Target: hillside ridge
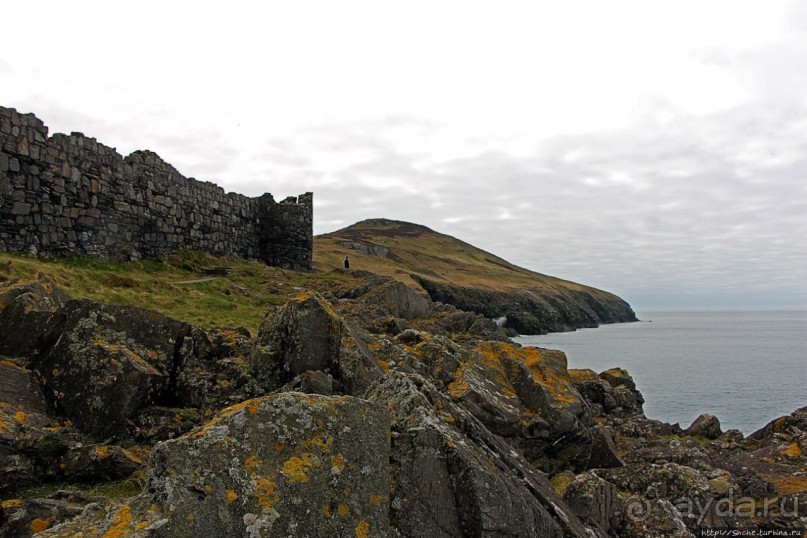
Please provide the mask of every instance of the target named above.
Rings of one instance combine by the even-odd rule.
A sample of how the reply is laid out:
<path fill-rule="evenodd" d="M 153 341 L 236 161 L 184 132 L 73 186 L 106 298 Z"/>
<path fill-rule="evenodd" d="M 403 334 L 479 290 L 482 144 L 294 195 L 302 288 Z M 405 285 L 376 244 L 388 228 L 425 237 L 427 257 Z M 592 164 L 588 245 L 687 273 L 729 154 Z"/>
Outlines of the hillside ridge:
<path fill-rule="evenodd" d="M 637 321 L 635 314 L 628 303 L 610 292 L 526 269 L 459 239 L 418 224 L 382 218 L 375 218 L 362 221 L 342 229 L 315 237 L 315 268 L 326 271 L 341 267 L 345 257 L 353 256 L 353 265 L 404 282 L 432 300 L 450 304 L 492 318 L 506 318 L 505 327 L 515 333 L 530 334 L 565 331 L 608 323 Z"/>

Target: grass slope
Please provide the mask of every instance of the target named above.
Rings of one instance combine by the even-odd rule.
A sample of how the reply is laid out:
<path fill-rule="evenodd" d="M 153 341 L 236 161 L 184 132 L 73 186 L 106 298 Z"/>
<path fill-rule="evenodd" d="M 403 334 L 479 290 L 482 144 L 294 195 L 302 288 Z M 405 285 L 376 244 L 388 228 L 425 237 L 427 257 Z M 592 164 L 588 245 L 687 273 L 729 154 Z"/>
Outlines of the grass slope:
<path fill-rule="evenodd" d="M 126 305 L 156 310 L 174 318 L 192 323 L 206 329 L 216 326 L 232 327 L 244 326 L 254 335 L 268 308 L 283 303 L 302 288 L 309 287 L 313 280 L 327 280 L 332 275 L 318 275 L 292 272 L 241 259 L 217 258 L 196 252 L 183 252 L 164 260 L 148 260 L 126 263 L 114 262 L 82 257 L 57 258 L 50 260 L 32 259 L 18 254 L 0 253 L 0 282 L 16 277 L 26 281 L 43 276 L 49 277 L 74 298 L 85 298 L 104 303 Z M 232 267 L 232 274 L 224 278 L 205 280 L 199 270 L 218 266 Z"/>

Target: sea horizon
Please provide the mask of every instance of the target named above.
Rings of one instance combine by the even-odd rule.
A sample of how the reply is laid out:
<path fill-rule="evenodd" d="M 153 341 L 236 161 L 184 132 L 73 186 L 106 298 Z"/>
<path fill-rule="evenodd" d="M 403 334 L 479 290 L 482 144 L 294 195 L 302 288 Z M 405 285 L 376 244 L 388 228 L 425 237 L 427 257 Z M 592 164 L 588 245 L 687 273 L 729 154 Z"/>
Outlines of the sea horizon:
<path fill-rule="evenodd" d="M 718 416 L 724 431 L 737 428 L 747 436 L 775 419 L 807 405 L 807 389 L 802 381 L 807 378 L 807 308 L 767 308 L 745 309 L 735 307 L 724 309 L 636 309 L 639 322 L 611 324 L 571 332 L 516 337 L 515 342 L 565 351 L 570 368 L 589 368 L 598 372 L 615 367 L 625 368 L 633 377 L 646 402 L 644 407 L 647 417 L 687 427 L 700 414 L 706 413 Z"/>

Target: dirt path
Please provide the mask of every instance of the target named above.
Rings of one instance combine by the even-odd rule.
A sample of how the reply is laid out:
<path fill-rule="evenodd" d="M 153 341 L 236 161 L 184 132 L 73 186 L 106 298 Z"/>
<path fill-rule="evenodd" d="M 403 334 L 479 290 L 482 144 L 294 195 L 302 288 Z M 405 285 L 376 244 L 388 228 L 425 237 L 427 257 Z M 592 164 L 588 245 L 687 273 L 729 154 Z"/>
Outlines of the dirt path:
<path fill-rule="evenodd" d="M 219 279 L 222 278 L 219 276 L 212 276 L 198 279 L 182 281 L 171 282 L 171 284 L 188 284 L 201 283 Z"/>

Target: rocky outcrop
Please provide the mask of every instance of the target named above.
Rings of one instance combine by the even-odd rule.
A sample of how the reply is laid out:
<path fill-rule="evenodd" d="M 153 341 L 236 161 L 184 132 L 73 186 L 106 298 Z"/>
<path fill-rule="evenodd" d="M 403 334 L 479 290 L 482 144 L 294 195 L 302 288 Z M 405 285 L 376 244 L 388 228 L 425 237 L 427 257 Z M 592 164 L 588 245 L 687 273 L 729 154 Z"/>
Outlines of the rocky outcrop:
<path fill-rule="evenodd" d="M 342 320 L 329 304 L 316 293 L 303 293 L 267 317 L 259 330 L 252 352 L 250 362 L 255 378 L 268 390 L 273 390 L 292 380 L 296 376 L 309 371 L 336 372 L 339 362 L 339 355 L 342 337 Z"/>
<path fill-rule="evenodd" d="M 50 332 L 59 327 L 59 336 L 52 348 L 33 362 L 34 368 L 41 372 L 47 395 L 54 407 L 83 431 L 100 437 L 125 435 L 130 431 L 134 420 L 139 411 L 151 405 L 158 405 L 170 399 L 169 390 L 180 366 L 193 351 L 192 337 L 193 327 L 152 311 L 94 303 L 89 301 L 71 301 L 52 318 Z"/>
<path fill-rule="evenodd" d="M 18 280 L 0 283 L 0 354 L 10 356 L 30 356 L 38 353 L 49 346 L 47 327 L 54 312 L 66 304 L 71 299 L 51 281 L 45 279 L 36 281 L 24 282 Z"/>
<path fill-rule="evenodd" d="M 391 536 L 389 520 L 390 486 L 387 466 L 390 455 L 388 438 L 389 416 L 384 406 L 353 398 L 283 393 L 248 401 L 225 410 L 201 428 L 181 438 L 158 445 L 149 463 L 149 479 L 143 494 L 106 512 L 88 513 L 41 536 L 73 536 L 92 526 L 101 534 L 115 530 L 125 536 L 179 537 L 184 536 L 250 537 L 267 536 Z"/>
<path fill-rule="evenodd" d="M 686 429 L 686 433 L 691 435 L 700 436 L 712 440 L 717 439 L 723 433 L 721 429 L 720 423 L 718 418 L 712 415 L 704 414 L 697 417 L 690 426 Z"/>
<path fill-rule="evenodd" d="M 586 530 L 556 494 L 544 477 L 493 435 L 471 414 L 458 406 L 421 376 L 392 373 L 381 380 L 368 391 L 367 399 L 388 405 L 393 414 L 391 463 L 394 480 L 390 519 L 403 536 L 447 537 L 452 536 L 586 536 Z"/>
<path fill-rule="evenodd" d="M 427 318 L 399 319 L 404 327 L 394 334 L 369 328 L 365 314 L 380 307 L 363 299 L 386 282 L 376 282 L 354 298 L 305 292 L 269 312 L 256 338 L 243 329 L 200 329 L 150 311 L 81 301 L 53 301 L 59 290 L 29 283 L 12 286 L 0 315 L 12 328 L 41 313 L 42 324 L 31 324 L 34 335 L 15 344 L 24 356 L 0 358 L 0 462 L 3 466 L 0 536 L 244 536 L 564 536 L 594 537 L 693 536 L 716 527 L 747 530 L 800 528 L 807 499 L 807 418 L 805 408 L 775 421 L 746 439 L 737 431 L 720 432 L 715 419 L 703 417 L 687 430 L 646 418 L 634 379 L 624 370 L 568 370 L 564 353 L 475 338 L 471 332 L 447 332 L 443 316 L 457 311 L 438 305 Z M 75 490 L 96 483 L 126 484 L 129 496 L 115 501 L 69 492 L 29 495 L 26 485 L 66 482 Z"/>

